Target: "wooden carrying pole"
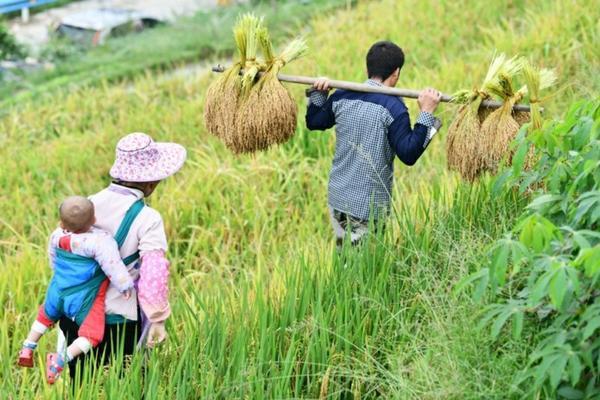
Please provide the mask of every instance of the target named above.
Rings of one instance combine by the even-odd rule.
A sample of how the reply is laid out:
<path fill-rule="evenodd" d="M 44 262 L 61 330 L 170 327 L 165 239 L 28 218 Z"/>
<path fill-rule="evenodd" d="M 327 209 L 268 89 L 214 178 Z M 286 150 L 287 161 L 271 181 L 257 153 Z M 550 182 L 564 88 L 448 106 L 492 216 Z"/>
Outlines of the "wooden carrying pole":
<path fill-rule="evenodd" d="M 385 87 L 374 86 L 347 81 L 333 80 L 329 80 L 331 88 L 360 92 L 373 93 L 377 93 L 402 97 L 417 99 L 421 91 L 414 90 Z M 278 80 L 291 83 L 302 84 L 312 86 L 318 78 L 301 76 L 278 74 Z M 498 108 L 502 106 L 502 102 L 490 100 L 484 100 L 481 104 L 482 107 L 491 108 Z M 517 104 L 513 106 L 513 110 L 530 112 L 530 105 L 521 104 Z M 225 71 L 224 66 L 219 65 L 212 68 L 213 72 L 221 73 Z M 452 97 L 442 93 L 441 102 L 451 102 Z"/>

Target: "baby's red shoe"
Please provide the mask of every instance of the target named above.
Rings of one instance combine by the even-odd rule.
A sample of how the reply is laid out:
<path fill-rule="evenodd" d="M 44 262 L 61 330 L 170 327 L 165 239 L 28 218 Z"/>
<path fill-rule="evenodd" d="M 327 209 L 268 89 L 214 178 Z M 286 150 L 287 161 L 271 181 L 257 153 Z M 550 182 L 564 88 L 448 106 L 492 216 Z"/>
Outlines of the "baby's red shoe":
<path fill-rule="evenodd" d="M 18 365 L 23 367 L 32 368 L 34 364 L 33 354 L 33 350 L 29 348 L 25 347 L 24 347 L 20 350 L 18 358 Z"/>
<path fill-rule="evenodd" d="M 59 377 L 63 369 L 63 367 L 59 365 L 59 358 L 60 356 L 56 353 L 51 353 L 47 355 L 46 363 L 47 361 L 46 368 L 46 379 L 49 384 L 54 384 Z"/>

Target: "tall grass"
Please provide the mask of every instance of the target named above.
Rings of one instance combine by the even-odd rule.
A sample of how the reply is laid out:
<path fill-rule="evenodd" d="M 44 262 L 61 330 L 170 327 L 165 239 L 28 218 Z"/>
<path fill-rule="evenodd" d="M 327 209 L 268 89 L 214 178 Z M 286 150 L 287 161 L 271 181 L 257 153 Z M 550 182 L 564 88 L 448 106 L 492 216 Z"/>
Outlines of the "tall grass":
<path fill-rule="evenodd" d="M 120 367 L 94 374 L 77 399 L 138 397 L 143 390 L 149 398 L 491 398 L 505 398 L 515 373 L 525 364 L 530 341 L 505 338 L 498 345 L 474 327 L 477 309 L 468 298 L 452 295 L 453 283 L 475 269 L 490 242 L 508 230 L 524 201 L 513 193 L 491 196 L 487 181 L 473 186 L 464 185 L 444 168 L 443 142 L 438 137 L 415 168 L 398 167 L 394 197 L 396 210 L 385 235 L 376 236 L 359 252 L 347 249 L 340 255 L 335 254 L 326 212 L 326 185 L 333 144 L 331 135 L 310 133 L 301 124 L 296 137 L 288 144 L 258 155 L 235 157 L 203 130 L 202 116 L 203 94 L 211 77 L 204 73 L 191 80 L 161 79 L 149 73 L 129 83 L 84 88 L 33 103 L 26 103 L 0 120 L 0 188 L 0 308 L 0 398 L 62 398 L 69 394 L 66 379 L 54 389 L 43 384 L 42 354 L 53 347 L 53 335 L 43 339 L 37 370 L 16 369 L 14 359 L 51 275 L 44 252 L 47 234 L 56 223 L 56 207 L 65 194 L 92 193 L 105 187 L 117 138 L 131 131 L 146 131 L 159 140 L 175 140 L 187 146 L 191 158 L 181 173 L 160 186 L 150 202 L 165 218 L 170 244 L 172 317 L 168 322 L 169 340 L 160 349 L 136 356 L 124 379 L 119 379 Z M 593 8 L 590 2 L 549 1 L 482 4 L 474 0 L 468 4 L 388 0 L 360 3 L 357 8 L 317 18 L 310 27 L 311 55 L 287 71 L 357 80 L 364 80 L 363 56 L 371 42 L 385 37 L 398 41 L 406 48 L 407 60 L 400 82 L 406 87 L 437 86 L 449 92 L 475 84 L 484 73 L 492 49 L 526 53 L 539 63 L 560 69 L 563 91 L 546 106 L 547 117 L 559 116 L 563 107 L 575 98 L 598 91 L 593 72 L 596 68 Z M 557 34 L 543 38 L 538 35 L 550 23 Z M 441 112 L 446 120 L 451 117 L 451 105 Z M 147 373 L 144 381 L 138 373 L 145 363 Z M 302 87 L 292 90 L 301 101 Z M 539 47 L 544 42 L 552 43 L 547 51 Z"/>

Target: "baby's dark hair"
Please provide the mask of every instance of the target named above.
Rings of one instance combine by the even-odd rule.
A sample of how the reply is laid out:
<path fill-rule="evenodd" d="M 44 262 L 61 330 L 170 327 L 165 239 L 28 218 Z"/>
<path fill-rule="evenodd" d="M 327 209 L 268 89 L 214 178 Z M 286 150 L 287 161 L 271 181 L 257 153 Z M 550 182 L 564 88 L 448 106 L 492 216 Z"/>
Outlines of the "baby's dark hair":
<path fill-rule="evenodd" d="M 401 48 L 392 42 L 388 41 L 379 41 L 372 45 L 367 54 L 366 58 L 368 77 L 371 78 L 379 78 L 384 80 L 391 76 L 396 69 L 401 69 L 404 63 L 404 54 Z"/>
<path fill-rule="evenodd" d="M 80 196 L 71 196 L 64 200 L 59 209 L 60 215 L 60 219 L 64 229 L 74 233 L 82 233 L 88 230 L 93 225 L 95 212 L 93 203 L 87 198 Z"/>

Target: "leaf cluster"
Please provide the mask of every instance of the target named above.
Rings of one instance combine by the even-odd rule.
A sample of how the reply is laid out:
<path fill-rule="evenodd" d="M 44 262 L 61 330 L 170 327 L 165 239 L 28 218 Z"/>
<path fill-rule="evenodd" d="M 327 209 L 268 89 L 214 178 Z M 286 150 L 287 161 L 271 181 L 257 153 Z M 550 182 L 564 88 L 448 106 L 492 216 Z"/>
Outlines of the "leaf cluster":
<path fill-rule="evenodd" d="M 495 340 L 500 338 L 506 325 L 510 322 L 514 339 L 520 339 L 526 329 L 535 334 L 536 348 L 529 356 L 528 364 L 517 379 L 517 386 L 546 396 L 576 399 L 593 398 L 600 395 L 600 254 L 600 100 L 574 104 L 562 122 L 549 123 L 544 129 L 525 135 L 525 129 L 520 131 L 513 163 L 496 179 L 494 191 L 519 190 L 522 195 L 531 195 L 532 200 L 522 213 L 513 230 L 491 246 L 485 267 L 465 279 L 459 284 L 458 289 L 473 285 L 473 297 L 480 302 L 488 293 L 494 302 L 486 307 L 480 326 L 491 326 L 491 335 Z M 531 170 L 524 167 L 531 146 L 535 149 L 537 162 Z"/>

